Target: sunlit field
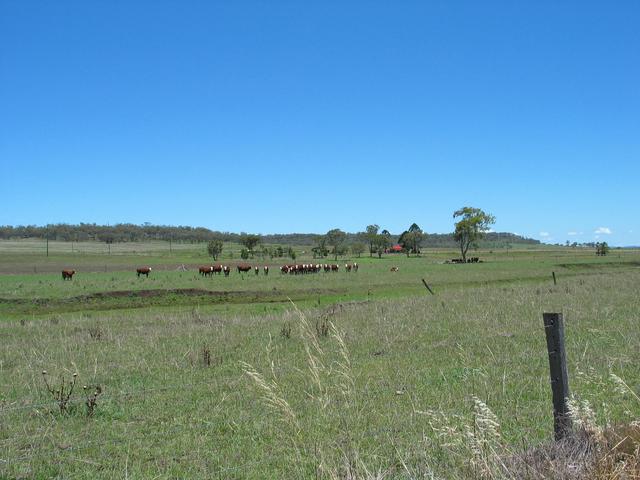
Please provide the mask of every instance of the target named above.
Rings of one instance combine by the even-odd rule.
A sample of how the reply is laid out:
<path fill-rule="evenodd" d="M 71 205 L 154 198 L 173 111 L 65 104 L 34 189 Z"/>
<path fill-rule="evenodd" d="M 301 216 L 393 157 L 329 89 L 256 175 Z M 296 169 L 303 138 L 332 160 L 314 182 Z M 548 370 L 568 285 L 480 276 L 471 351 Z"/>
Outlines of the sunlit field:
<path fill-rule="evenodd" d="M 482 263 L 457 265 L 444 262 L 459 255 L 453 250 L 424 250 L 421 256 L 342 257 L 339 272 L 282 276 L 278 267 L 291 259 L 249 258 L 248 264 L 271 267 L 270 273 L 201 277 L 196 266 L 211 263 L 203 245 L 161 243 L 113 245 L 110 255 L 103 244 L 49 244 L 49 258 L 41 249 L 43 241 L 0 242 L 0 478 L 477 478 L 501 471 L 501 464 L 554 437 L 548 364 L 542 312 L 564 313 L 571 392 L 594 412 L 594 422 L 602 428 L 639 419 L 640 357 L 640 251 L 614 249 L 605 257 L 596 257 L 592 250 L 546 247 L 473 252 Z M 233 266 L 240 261 L 237 246 L 226 245 L 221 262 Z M 496 428 L 478 431 L 478 418 L 488 418 L 483 404 L 495 415 Z M 308 248 L 296 247 L 299 262 L 335 263 L 333 259 L 311 259 Z M 148 278 L 136 276 L 135 268 L 145 264 L 154 268 Z M 63 281 L 60 272 L 65 267 L 78 271 L 72 281 Z M 359 263 L 359 272 L 345 272 L 344 263 Z M 625 392 L 610 374 L 622 379 L 630 389 Z"/>

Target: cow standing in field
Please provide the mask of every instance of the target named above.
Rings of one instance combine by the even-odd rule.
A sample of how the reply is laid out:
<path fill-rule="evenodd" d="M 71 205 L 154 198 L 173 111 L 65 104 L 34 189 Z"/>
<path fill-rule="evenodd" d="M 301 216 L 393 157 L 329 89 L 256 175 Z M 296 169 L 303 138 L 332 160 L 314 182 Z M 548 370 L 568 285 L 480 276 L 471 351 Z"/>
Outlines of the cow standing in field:
<path fill-rule="evenodd" d="M 216 274 L 221 274 L 223 271 L 223 265 L 219 264 L 212 266 L 212 272 Z"/>
<path fill-rule="evenodd" d="M 356 273 L 357 272 L 359 267 L 357 263 L 355 261 L 353 265 L 353 269 Z"/>
<path fill-rule="evenodd" d="M 339 271 L 339 265 L 335 264 L 331 264 L 330 267 L 330 268 L 332 272 L 336 272 Z"/>
<path fill-rule="evenodd" d="M 345 271 L 347 272 L 351 272 L 352 266 L 351 264 L 345 264 Z"/>
<path fill-rule="evenodd" d="M 268 275 L 269 273 L 269 268 L 268 266 L 264 266 L 264 275 Z"/>
<path fill-rule="evenodd" d="M 225 277 L 228 277 L 230 273 L 230 267 L 226 265 L 222 267 L 222 271 L 223 271 Z"/>
<path fill-rule="evenodd" d="M 202 276 L 209 276 L 211 275 L 213 271 L 213 267 L 211 266 L 200 266 L 199 269 L 199 274 Z"/>
<path fill-rule="evenodd" d="M 393 272 L 398 272 L 399 270 L 400 269 L 396 266 L 392 266 L 394 267 L 391 267 L 390 271 Z"/>
<path fill-rule="evenodd" d="M 257 266 L 254 267 L 255 275 L 258 276 L 259 274 L 259 267 Z"/>
<path fill-rule="evenodd" d="M 144 275 L 148 278 L 150 271 L 152 270 L 151 267 L 139 267 L 141 268 L 137 268 L 136 273 L 137 271 L 137 276 L 140 277 L 140 275 Z"/>
<path fill-rule="evenodd" d="M 76 273 L 75 270 L 62 270 L 62 279 L 65 280 L 72 280 L 73 275 Z"/>
<path fill-rule="evenodd" d="M 250 271 L 252 267 L 248 264 L 243 263 L 237 265 L 237 271 L 238 273 Z"/>

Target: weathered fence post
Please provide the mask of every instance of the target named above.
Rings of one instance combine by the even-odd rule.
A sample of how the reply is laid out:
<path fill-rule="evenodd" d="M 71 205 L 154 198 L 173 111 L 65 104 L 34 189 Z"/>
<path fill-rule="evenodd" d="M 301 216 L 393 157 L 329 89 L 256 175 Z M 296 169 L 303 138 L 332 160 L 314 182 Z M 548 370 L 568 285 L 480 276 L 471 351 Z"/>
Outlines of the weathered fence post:
<path fill-rule="evenodd" d="M 572 426 L 567 401 L 569 394 L 568 375 L 564 337 L 563 317 L 561 313 L 543 313 L 543 319 L 547 343 L 550 371 L 550 379 L 553 401 L 554 431 L 556 440 L 560 440 L 570 432 Z"/>
<path fill-rule="evenodd" d="M 554 285 L 557 285 L 556 277 L 555 272 L 552 272 L 553 282 L 554 280 Z"/>
<path fill-rule="evenodd" d="M 434 295 L 434 293 L 433 291 L 427 283 L 423 277 L 422 282 L 429 292 L 433 295 Z"/>

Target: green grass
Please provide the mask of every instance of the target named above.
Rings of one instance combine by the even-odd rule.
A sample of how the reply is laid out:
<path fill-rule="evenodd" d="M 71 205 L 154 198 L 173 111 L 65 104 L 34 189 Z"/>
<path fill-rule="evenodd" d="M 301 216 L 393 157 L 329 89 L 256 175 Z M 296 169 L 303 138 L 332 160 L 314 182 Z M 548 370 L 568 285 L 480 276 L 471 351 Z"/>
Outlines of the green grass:
<path fill-rule="evenodd" d="M 72 282 L 63 282 L 56 273 L 0 275 L 0 339 L 0 478 L 314 478 L 318 465 L 324 465 L 320 476 L 342 475 L 347 466 L 385 472 L 388 478 L 416 478 L 432 472 L 445 479 L 468 475 L 465 460 L 441 445 L 429 425 L 428 411 L 442 412 L 455 427 L 471 415 L 471 394 L 479 397 L 497 414 L 505 443 L 517 449 L 552 437 L 551 403 L 542 311 L 562 311 L 565 316 L 571 390 L 594 406 L 601 421 L 626 421 L 639 417 L 640 404 L 615 392 L 608 379 L 610 370 L 626 380 L 637 393 L 640 383 L 640 312 L 638 252 L 598 258 L 571 251 L 528 251 L 480 253 L 486 264 L 448 265 L 439 262 L 456 254 L 442 250 L 416 258 L 359 259 L 360 272 L 301 276 L 259 275 L 201 278 L 193 272 L 154 269 L 151 277 L 138 279 L 132 271 L 80 272 Z M 80 383 L 103 388 L 94 417 L 86 418 L 82 389 L 75 390 L 70 411 L 62 415 L 43 385 L 42 370 L 52 379 L 78 371 Z M 331 321 L 343 332 L 351 368 L 345 374 L 343 353 L 335 336 L 317 338 L 321 351 L 314 350 L 287 295 L 302 307 L 314 336 L 316 322 Z M 243 371 L 242 362 L 248 363 L 272 385 L 276 396 L 288 402 L 298 428 L 279 409 L 265 404 L 265 395 Z M 186 296 L 168 291 L 184 288 L 228 292 L 223 302 L 214 295 Z M 87 295 L 126 289 L 135 295 L 87 301 Z M 319 382 L 314 382 L 307 351 L 324 366 L 315 369 Z M 159 265 L 170 264 L 164 252 L 148 256 Z M 431 297 L 419 279 L 425 278 L 437 293 Z M 142 290 L 159 290 L 157 297 L 135 296 Z M 291 325 L 291 339 L 281 336 L 283 325 Z M 203 349 L 210 350 L 210 365 L 203 362 Z M 401 267 L 397 275 L 387 271 L 392 264 Z M 558 285 L 552 285 L 551 270 L 557 273 Z"/>

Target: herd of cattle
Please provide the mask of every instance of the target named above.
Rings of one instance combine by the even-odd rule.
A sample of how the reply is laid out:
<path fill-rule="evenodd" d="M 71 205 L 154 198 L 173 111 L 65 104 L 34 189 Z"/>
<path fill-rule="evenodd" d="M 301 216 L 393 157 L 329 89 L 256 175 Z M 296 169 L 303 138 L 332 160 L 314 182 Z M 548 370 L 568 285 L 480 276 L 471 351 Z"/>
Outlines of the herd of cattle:
<path fill-rule="evenodd" d="M 321 271 L 328 272 L 335 272 L 339 271 L 339 264 L 326 264 L 307 263 L 303 264 L 286 264 L 280 267 L 281 274 L 300 274 L 317 273 Z M 228 265 L 216 264 L 218 265 L 202 266 L 199 267 L 199 273 L 203 276 L 209 276 L 215 274 L 223 274 L 227 277 L 230 273 L 231 269 Z M 269 266 L 259 267 L 244 263 L 236 265 L 237 273 L 244 273 L 254 270 L 255 275 L 259 275 L 261 269 L 265 275 L 269 275 Z M 346 272 L 358 271 L 359 265 L 355 263 L 349 263 L 344 266 Z"/>
<path fill-rule="evenodd" d="M 327 264 L 306 263 L 302 264 L 286 264 L 280 267 L 281 274 L 290 274 L 294 275 L 303 274 L 317 273 L 322 271 L 327 272 L 338 272 L 341 267 L 337 264 Z M 232 268 L 229 265 L 217 264 L 215 265 L 207 265 L 199 267 L 199 274 L 206 277 L 215 274 L 224 274 L 224 276 L 229 276 Z M 252 271 L 258 276 L 261 270 L 265 276 L 269 274 L 269 266 L 255 266 L 245 263 L 241 263 L 235 266 L 238 273 L 244 273 Z M 470 257 L 465 260 L 458 258 L 448 260 L 444 263 L 477 263 L 481 261 L 478 257 Z M 142 275 L 148 277 L 152 267 L 140 267 L 135 270 L 138 277 Z M 358 271 L 359 266 L 356 262 L 344 264 L 345 272 Z M 75 270 L 62 270 L 62 280 L 72 280 Z M 390 272 L 398 272 L 399 268 L 396 265 L 390 268 Z"/>
<path fill-rule="evenodd" d="M 290 274 L 294 275 L 301 274 L 317 273 L 322 271 L 327 272 L 338 272 L 341 267 L 337 264 L 324 264 L 307 263 L 303 264 L 287 264 L 280 267 L 281 274 Z M 231 266 L 220 264 L 208 265 L 198 267 L 200 276 L 211 276 L 214 274 L 223 274 L 228 277 L 231 271 Z M 252 265 L 245 263 L 241 263 L 235 266 L 238 273 L 244 273 L 254 271 L 255 275 L 259 275 L 261 269 L 265 275 L 269 275 L 269 266 L 266 265 L 262 267 Z M 148 277 L 152 269 L 151 267 L 140 267 L 135 270 L 138 277 L 142 275 Z M 62 280 L 71 280 L 76 272 L 75 270 L 62 270 Z M 358 271 L 359 266 L 356 262 L 344 264 L 345 272 Z"/>
<path fill-rule="evenodd" d="M 455 258 L 450 260 L 448 260 L 444 263 L 479 263 L 480 261 L 479 257 L 470 257 L 466 259 L 466 261 L 462 258 Z"/>

